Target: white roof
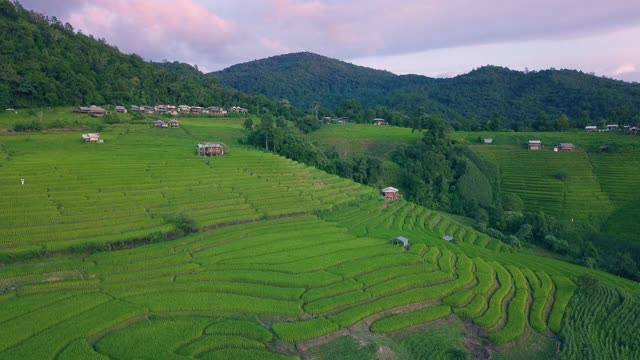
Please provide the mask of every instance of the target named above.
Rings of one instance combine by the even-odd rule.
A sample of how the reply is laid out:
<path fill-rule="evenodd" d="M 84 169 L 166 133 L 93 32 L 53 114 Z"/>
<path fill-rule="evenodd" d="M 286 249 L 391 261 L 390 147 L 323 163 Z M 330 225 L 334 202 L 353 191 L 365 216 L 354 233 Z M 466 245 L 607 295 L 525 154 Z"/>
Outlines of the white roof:
<path fill-rule="evenodd" d="M 595 129 L 598 127 L 596 126 L 585 126 L 585 129 Z"/>
<path fill-rule="evenodd" d="M 199 149 L 200 148 L 212 147 L 215 148 L 223 148 L 221 147 L 223 146 L 218 143 L 201 143 L 197 145 Z"/>
<path fill-rule="evenodd" d="M 443 240 L 447 241 L 451 241 L 455 238 L 454 237 L 450 235 L 446 235 L 442 237 Z"/>
<path fill-rule="evenodd" d="M 382 188 L 382 192 L 398 192 L 398 189 L 397 189 L 393 187 L 387 187 L 383 189 Z"/>
<path fill-rule="evenodd" d="M 529 144 L 541 144 L 541 141 L 539 140 L 529 140 Z"/>

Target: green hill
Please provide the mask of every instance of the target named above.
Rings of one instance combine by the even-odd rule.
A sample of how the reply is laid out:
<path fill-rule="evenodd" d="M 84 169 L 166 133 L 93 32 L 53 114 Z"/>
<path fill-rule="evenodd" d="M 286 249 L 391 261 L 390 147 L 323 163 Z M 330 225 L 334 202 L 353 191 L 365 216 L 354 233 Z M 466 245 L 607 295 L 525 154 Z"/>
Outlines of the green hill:
<path fill-rule="evenodd" d="M 366 68 L 311 53 L 294 53 L 238 64 L 213 74 L 223 84 L 251 94 L 261 94 L 274 99 L 287 99 L 296 106 L 307 110 L 316 102 L 333 111 L 345 100 L 354 99 L 366 107 L 384 106 L 409 113 L 422 109 L 434 114 L 443 114 L 448 118 L 463 123 L 483 124 L 499 115 L 505 124 L 530 124 L 535 121 L 540 111 L 544 111 L 554 119 L 563 113 L 576 120 L 586 110 L 594 121 L 603 118 L 615 122 L 630 122 L 640 111 L 640 85 L 598 77 L 573 70 L 549 70 L 525 73 L 494 66 L 487 66 L 450 79 L 436 79 L 415 75 L 398 76 L 388 72 Z M 369 122 L 376 113 L 361 112 L 354 117 Z M 338 108 L 338 116 L 353 116 L 353 114 L 341 114 Z"/>

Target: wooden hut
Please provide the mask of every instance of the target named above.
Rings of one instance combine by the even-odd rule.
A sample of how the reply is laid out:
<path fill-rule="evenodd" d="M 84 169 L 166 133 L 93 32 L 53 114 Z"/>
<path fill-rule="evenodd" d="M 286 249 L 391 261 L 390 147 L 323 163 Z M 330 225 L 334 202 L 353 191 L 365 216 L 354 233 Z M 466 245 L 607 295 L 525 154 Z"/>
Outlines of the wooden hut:
<path fill-rule="evenodd" d="M 402 245 L 403 248 L 408 249 L 409 245 L 409 239 L 406 238 L 401 236 L 399 236 L 391 240 L 392 245 Z"/>
<path fill-rule="evenodd" d="M 383 125 L 385 122 L 385 120 L 380 118 L 376 118 L 372 120 L 373 124 L 376 125 Z"/>
<path fill-rule="evenodd" d="M 123 106 L 115 106 L 115 111 L 118 113 L 127 113 L 127 109 Z"/>
<path fill-rule="evenodd" d="M 169 121 L 168 126 L 171 128 L 178 128 L 179 126 L 179 120 L 175 119 L 173 119 Z"/>
<path fill-rule="evenodd" d="M 82 134 L 82 140 L 83 138 L 84 142 L 93 143 L 97 143 L 102 142 L 100 138 L 100 134 L 96 133 L 88 133 L 86 134 Z"/>
<path fill-rule="evenodd" d="M 198 156 L 220 156 L 224 155 L 224 148 L 221 144 L 217 143 L 201 143 L 197 145 L 197 152 Z"/>
<path fill-rule="evenodd" d="M 168 124 L 161 120 L 157 120 L 153 122 L 154 127 L 164 128 L 168 127 Z"/>
<path fill-rule="evenodd" d="M 528 149 L 531 150 L 541 150 L 543 146 L 542 142 L 539 140 L 529 140 L 528 145 Z"/>
<path fill-rule="evenodd" d="M 397 200 L 399 197 L 398 189 L 391 187 L 387 187 L 381 190 L 384 195 L 385 198 L 391 200 Z"/>
<path fill-rule="evenodd" d="M 574 144 L 570 143 L 560 143 L 557 147 L 558 151 L 574 151 L 576 147 L 575 146 Z"/>

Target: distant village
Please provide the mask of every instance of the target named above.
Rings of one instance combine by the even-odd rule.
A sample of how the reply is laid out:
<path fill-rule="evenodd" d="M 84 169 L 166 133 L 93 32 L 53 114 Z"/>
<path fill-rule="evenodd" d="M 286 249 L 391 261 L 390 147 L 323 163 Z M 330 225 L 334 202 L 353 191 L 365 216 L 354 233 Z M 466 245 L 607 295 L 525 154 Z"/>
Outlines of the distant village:
<path fill-rule="evenodd" d="M 129 109 L 119 105 L 114 107 L 115 113 L 121 113 L 134 112 L 148 114 L 167 114 L 176 116 L 180 114 L 197 114 L 220 115 L 224 115 L 232 113 L 247 113 L 248 109 L 237 106 L 226 108 L 214 106 L 206 107 L 182 105 L 157 105 L 153 106 L 141 105 L 131 105 Z M 90 106 L 81 106 L 76 109 L 76 112 L 100 117 L 105 115 L 109 112 L 101 106 L 92 105 Z"/>

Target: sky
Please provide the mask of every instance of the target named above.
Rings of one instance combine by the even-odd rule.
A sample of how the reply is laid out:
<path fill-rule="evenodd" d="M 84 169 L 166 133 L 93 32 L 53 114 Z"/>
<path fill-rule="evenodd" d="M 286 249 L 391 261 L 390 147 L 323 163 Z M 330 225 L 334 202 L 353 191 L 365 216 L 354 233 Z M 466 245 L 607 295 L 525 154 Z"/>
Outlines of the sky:
<path fill-rule="evenodd" d="M 70 23 L 75 29 L 105 40 L 126 53 L 135 53 L 150 61 L 179 61 L 197 65 L 202 72 L 217 71 L 234 64 L 290 52 L 308 51 L 357 64 L 400 74 L 418 74 L 436 77 L 455 76 L 489 64 L 509 67 L 516 70 L 573 69 L 626 81 L 640 81 L 640 0 L 317 0 L 21 0 L 22 6 Z"/>

